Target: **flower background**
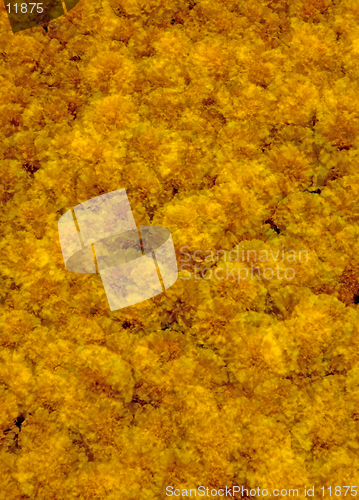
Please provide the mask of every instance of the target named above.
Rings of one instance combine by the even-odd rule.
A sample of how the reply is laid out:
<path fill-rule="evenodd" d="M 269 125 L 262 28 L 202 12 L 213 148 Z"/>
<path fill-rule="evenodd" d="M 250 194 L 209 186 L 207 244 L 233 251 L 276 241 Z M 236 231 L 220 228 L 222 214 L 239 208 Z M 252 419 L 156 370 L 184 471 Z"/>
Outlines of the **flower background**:
<path fill-rule="evenodd" d="M 179 488 L 240 486 L 270 489 L 354 485 L 359 477 L 359 398 L 359 183 L 358 0 L 81 0 L 75 8 L 51 23 L 12 34 L 4 3 L 0 3 L 0 319 L 0 477 L 2 497 L 11 500 L 30 499 L 163 500 L 167 484 Z M 160 225 L 170 229 L 176 247 L 233 249 L 238 244 L 247 248 L 308 250 L 309 262 L 292 263 L 297 275 L 289 283 L 282 280 L 215 281 L 179 279 L 167 292 L 134 306 L 110 312 L 100 276 L 71 273 L 64 268 L 57 228 L 58 219 L 66 210 L 97 195 L 125 187 L 138 225 Z"/>

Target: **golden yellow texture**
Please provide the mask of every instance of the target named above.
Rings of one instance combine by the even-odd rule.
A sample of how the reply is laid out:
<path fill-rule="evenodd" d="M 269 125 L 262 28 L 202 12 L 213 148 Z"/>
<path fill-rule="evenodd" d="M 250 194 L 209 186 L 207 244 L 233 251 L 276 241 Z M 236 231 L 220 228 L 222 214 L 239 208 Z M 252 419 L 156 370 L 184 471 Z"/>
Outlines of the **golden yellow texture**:
<path fill-rule="evenodd" d="M 81 0 L 75 8 L 47 25 L 12 34 L 3 2 L 0 6 L 0 260 L 0 499 L 163 500 L 168 484 L 182 491 L 199 487 L 298 488 L 303 499 L 304 486 L 314 486 L 320 498 L 321 488 L 359 484 L 359 175 L 359 1 L 352 0 Z M 288 264 L 296 271 L 293 279 L 210 280 L 189 278 L 183 269 L 176 283 L 164 293 L 133 306 L 110 312 L 100 275 L 71 273 L 65 269 L 58 234 L 58 218 L 73 206 L 103 193 L 126 188 L 137 225 L 163 225 L 171 231 L 180 266 L 183 246 L 188 252 L 242 249 L 269 253 L 306 250 L 308 258 Z M 203 253 L 186 268 L 242 271 L 250 262 L 229 262 L 223 258 L 204 263 Z M 268 263 L 255 261 L 258 274 Z"/>

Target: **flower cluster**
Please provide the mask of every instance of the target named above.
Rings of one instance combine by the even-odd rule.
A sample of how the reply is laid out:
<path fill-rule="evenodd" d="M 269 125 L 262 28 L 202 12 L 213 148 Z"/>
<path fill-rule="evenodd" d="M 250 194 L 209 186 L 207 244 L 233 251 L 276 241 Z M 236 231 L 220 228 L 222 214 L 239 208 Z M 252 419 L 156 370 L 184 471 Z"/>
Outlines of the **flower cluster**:
<path fill-rule="evenodd" d="M 359 475 L 357 452 L 358 431 L 359 319 L 359 183 L 358 0 L 299 0 L 81 0 L 75 8 L 50 23 L 12 34 L 4 5 L 0 5 L 0 324 L 0 466 L 2 496 L 10 500 L 29 499 L 163 500 L 167 484 L 180 491 L 206 485 L 217 490 L 234 485 L 267 490 L 354 484 Z M 162 295 L 111 313 L 99 275 L 72 274 L 64 268 L 57 228 L 58 218 L 72 207 L 101 193 L 126 188 L 137 225 L 162 225 L 171 231 L 179 263 L 183 246 L 192 256 L 196 249 L 257 251 L 257 255 L 276 255 L 282 248 L 307 251 L 308 258 L 292 261 L 293 279 L 243 280 L 236 287 L 231 280 L 180 279 Z M 236 268 L 250 263 L 226 261 Z M 260 270 L 268 263 L 257 261 Z"/>

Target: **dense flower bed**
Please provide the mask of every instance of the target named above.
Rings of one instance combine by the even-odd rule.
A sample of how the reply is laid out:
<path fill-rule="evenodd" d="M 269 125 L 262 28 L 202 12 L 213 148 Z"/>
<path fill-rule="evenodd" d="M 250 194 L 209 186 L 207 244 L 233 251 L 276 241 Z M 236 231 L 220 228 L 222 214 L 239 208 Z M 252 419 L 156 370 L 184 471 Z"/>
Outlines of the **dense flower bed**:
<path fill-rule="evenodd" d="M 0 311 L 0 468 L 2 497 L 11 500 L 29 499 L 150 500 L 166 498 L 166 486 L 181 489 L 203 487 L 294 488 L 354 485 L 359 477 L 358 445 L 359 343 L 359 183 L 358 0 L 298 0 L 83 0 L 71 11 L 47 25 L 12 34 L 4 5 L 0 4 Z M 126 187 L 137 225 L 163 225 L 171 231 L 179 260 L 182 246 L 192 255 L 197 249 L 222 250 L 221 258 L 206 262 L 200 252 L 195 266 L 217 269 L 236 246 L 258 252 L 307 251 L 308 260 L 293 261 L 294 279 L 187 279 L 193 260 L 167 292 L 131 307 L 110 312 L 99 275 L 74 274 L 65 270 L 56 226 L 64 211 L 98 194 Z M 250 263 L 233 262 L 235 270 Z"/>

